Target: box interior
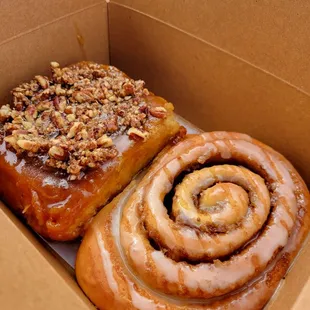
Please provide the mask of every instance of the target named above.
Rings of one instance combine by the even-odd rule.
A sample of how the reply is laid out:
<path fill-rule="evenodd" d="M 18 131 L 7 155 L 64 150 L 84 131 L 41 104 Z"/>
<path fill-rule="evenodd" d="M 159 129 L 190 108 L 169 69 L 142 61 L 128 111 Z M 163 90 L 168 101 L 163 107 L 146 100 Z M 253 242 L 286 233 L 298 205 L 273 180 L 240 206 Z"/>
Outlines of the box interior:
<path fill-rule="evenodd" d="M 156 4 L 150 0 L 114 0 L 109 2 L 92 0 L 48 1 L 43 4 L 39 1 L 3 0 L 1 4 L 0 17 L 3 25 L 0 30 L 0 99 L 2 104 L 8 102 L 10 90 L 24 80 L 28 80 L 37 74 L 46 74 L 52 59 L 64 65 L 81 60 L 88 60 L 115 65 L 133 77 L 144 79 L 150 89 L 174 103 L 177 113 L 205 131 L 222 130 L 245 132 L 273 147 L 287 157 L 294 165 L 310 186 L 310 146 L 308 134 L 310 130 L 310 100 L 309 96 L 310 60 L 308 53 L 310 42 L 308 38 L 310 3 L 299 0 L 293 2 L 277 0 L 272 2 L 250 0 L 244 1 L 157 0 Z M 37 239 L 5 206 L 0 204 L 0 222 L 4 233 L 0 237 L 0 262 L 1 278 L 0 302 L 7 309 L 60 309 L 93 309 L 92 305 L 79 289 L 66 265 L 50 253 Z M 307 241 L 298 258 L 269 305 L 269 309 L 304 309 L 308 301 L 310 267 L 307 261 L 310 245 Z M 70 255 L 76 250 L 76 243 L 56 245 L 56 251 Z"/>

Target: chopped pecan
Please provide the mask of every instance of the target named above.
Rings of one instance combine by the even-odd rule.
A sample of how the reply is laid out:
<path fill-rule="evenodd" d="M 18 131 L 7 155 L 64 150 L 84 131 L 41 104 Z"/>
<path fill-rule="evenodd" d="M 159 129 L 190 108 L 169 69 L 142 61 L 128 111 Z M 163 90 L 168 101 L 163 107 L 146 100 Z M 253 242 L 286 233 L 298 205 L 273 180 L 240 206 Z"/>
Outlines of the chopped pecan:
<path fill-rule="evenodd" d="M 52 107 L 52 102 L 48 100 L 44 100 L 46 101 L 41 101 L 40 103 L 36 105 L 37 112 L 41 112 L 46 110 L 50 110 Z"/>
<path fill-rule="evenodd" d="M 112 117 L 108 119 L 106 123 L 107 131 L 110 132 L 114 132 L 118 130 L 117 117 Z"/>
<path fill-rule="evenodd" d="M 67 162 L 63 161 L 60 161 L 54 158 L 50 157 L 50 158 L 46 160 L 47 165 L 51 167 L 57 168 L 58 169 L 67 170 L 68 166 Z"/>
<path fill-rule="evenodd" d="M 22 124 L 23 120 L 22 116 L 20 115 L 18 116 L 17 116 L 13 119 L 12 123 L 15 124 Z M 27 117 L 26 118 L 27 120 Z"/>
<path fill-rule="evenodd" d="M 17 137 L 12 135 L 8 136 L 7 135 L 4 139 L 4 141 L 10 144 L 11 146 L 12 147 L 16 150 L 18 150 L 17 139 Z"/>
<path fill-rule="evenodd" d="M 64 128 L 65 124 L 65 121 L 60 112 L 56 111 L 52 114 L 51 118 L 56 127 L 60 129 Z"/>
<path fill-rule="evenodd" d="M 89 117 L 92 118 L 96 116 L 97 114 L 96 110 L 90 110 L 92 109 L 88 110 L 87 110 L 85 114 Z"/>
<path fill-rule="evenodd" d="M 142 140 L 146 140 L 147 136 L 148 138 L 148 134 L 147 132 L 143 132 L 140 130 L 136 128 L 133 127 L 128 130 L 128 132 L 129 138 L 136 141 L 140 141 L 142 138 Z"/>
<path fill-rule="evenodd" d="M 80 118 L 80 120 L 84 121 L 83 122 L 83 123 L 87 123 L 90 118 L 86 115 L 81 115 Z"/>
<path fill-rule="evenodd" d="M 49 85 L 49 83 L 48 78 L 44 77 L 40 75 L 36 75 L 38 76 L 35 76 L 35 78 L 41 86 L 43 89 L 47 89 Z"/>
<path fill-rule="evenodd" d="M 22 140 L 17 140 L 17 145 L 24 150 L 29 151 L 33 153 L 37 153 L 40 147 L 40 145 L 37 141 L 33 141 L 21 139 Z"/>
<path fill-rule="evenodd" d="M 104 86 L 107 90 L 111 89 L 111 85 L 110 84 L 106 79 L 103 84 Z"/>
<path fill-rule="evenodd" d="M 73 92 L 72 97 L 74 99 L 78 102 L 80 103 L 84 102 L 88 102 L 92 101 L 92 97 L 90 92 L 88 91 L 81 91 L 77 92 Z"/>
<path fill-rule="evenodd" d="M 142 80 L 139 80 L 135 81 L 135 89 L 138 90 L 143 91 L 145 84 L 146 83 Z"/>
<path fill-rule="evenodd" d="M 64 89 L 62 89 L 61 84 L 57 84 L 55 90 L 57 96 L 61 96 L 66 94 L 66 90 Z"/>
<path fill-rule="evenodd" d="M 58 160 L 63 161 L 67 159 L 68 157 L 68 152 L 62 148 L 54 145 L 54 146 L 51 147 L 48 152 L 49 156 L 50 156 Z"/>
<path fill-rule="evenodd" d="M 61 112 L 65 112 L 64 111 L 66 107 L 66 99 L 64 96 L 58 97 L 57 95 L 54 99 L 53 103 L 56 109 L 57 110 Z"/>
<path fill-rule="evenodd" d="M 75 107 L 71 106 L 72 105 L 67 105 L 65 108 L 64 112 L 67 114 L 75 114 L 75 109 L 76 111 Z"/>
<path fill-rule="evenodd" d="M 149 110 L 149 111 L 151 115 L 157 118 L 165 118 L 167 114 L 167 110 L 163 107 L 154 107 Z"/>
<path fill-rule="evenodd" d="M 73 122 L 75 119 L 75 115 L 73 114 L 68 114 L 66 117 L 69 122 Z"/>
<path fill-rule="evenodd" d="M 13 89 L 13 93 L 16 92 L 24 92 L 25 90 L 26 89 L 21 87 L 17 87 Z"/>
<path fill-rule="evenodd" d="M 73 94 L 74 90 L 73 88 L 66 91 L 68 92 L 66 94 L 70 96 Z"/>
<path fill-rule="evenodd" d="M 115 95 L 112 95 L 108 97 L 108 100 L 112 102 L 117 101 L 117 99 Z"/>
<path fill-rule="evenodd" d="M 172 140 L 171 143 L 174 145 L 181 141 L 182 140 L 183 140 L 187 133 L 187 131 L 185 127 L 183 126 L 181 126 L 178 133 L 177 134 Z M 199 161 L 204 156 L 201 156 L 199 160 L 198 158 L 198 163 Z"/>
<path fill-rule="evenodd" d="M 109 147 L 113 145 L 113 142 L 111 138 L 104 134 L 105 135 L 101 136 L 98 140 L 97 138 L 97 143 L 100 147 L 101 146 Z"/>
<path fill-rule="evenodd" d="M 28 106 L 31 102 L 28 97 L 24 94 L 20 92 L 13 92 L 14 99 L 13 100 L 15 106 L 18 102 L 20 102 L 24 105 Z"/>
<path fill-rule="evenodd" d="M 17 102 L 17 104 L 16 102 L 14 106 L 17 111 L 22 111 L 23 109 L 23 103 L 21 102 Z"/>
<path fill-rule="evenodd" d="M 122 91 L 121 89 L 120 95 L 124 97 L 133 95 L 135 91 L 134 86 L 133 84 L 129 82 L 125 82 L 122 86 Z"/>
<path fill-rule="evenodd" d="M 8 123 L 7 122 L 4 126 L 4 128 L 3 128 L 7 136 L 11 135 L 16 130 L 20 130 L 20 124 Z"/>
<path fill-rule="evenodd" d="M 39 85 L 36 80 L 32 80 L 30 83 L 30 90 L 34 92 L 37 92 L 39 89 Z"/>
<path fill-rule="evenodd" d="M 35 105 L 31 104 L 32 105 L 29 105 L 25 111 L 25 117 L 27 121 L 31 122 L 35 119 L 37 118 L 38 114 L 37 107 Z"/>
<path fill-rule="evenodd" d="M 50 111 L 43 111 L 43 113 L 41 113 L 40 117 L 43 122 L 47 122 L 50 121 L 51 114 Z"/>
<path fill-rule="evenodd" d="M 80 130 L 83 125 L 83 123 L 79 122 L 74 122 L 69 131 L 67 135 L 67 138 L 71 139 L 72 138 L 76 135 L 76 133 Z"/>
<path fill-rule="evenodd" d="M 23 120 L 22 124 L 25 129 L 31 129 L 33 127 L 33 123 L 32 122 L 24 121 Z"/>
<path fill-rule="evenodd" d="M 28 130 L 22 130 L 18 129 L 20 130 L 13 130 L 12 134 L 15 136 L 19 136 L 19 137 L 27 135 L 29 132 Z"/>
<path fill-rule="evenodd" d="M 149 89 L 144 88 L 142 92 L 143 92 L 143 95 L 148 96 L 150 94 L 148 90 Z"/>
<path fill-rule="evenodd" d="M 88 131 L 87 133 L 86 129 L 83 129 L 77 133 L 75 137 L 75 138 L 77 141 L 83 139 L 83 140 L 87 140 L 89 138 Z"/>
<path fill-rule="evenodd" d="M 145 104 L 141 105 L 139 108 L 139 112 L 147 114 L 148 110 L 148 106 Z"/>
<path fill-rule="evenodd" d="M 139 119 L 137 118 L 131 118 L 130 125 L 135 128 L 139 128 L 141 125 L 141 123 Z"/>
<path fill-rule="evenodd" d="M 80 166 L 78 161 L 74 160 L 72 160 L 71 164 L 68 168 L 67 170 L 69 174 L 75 175 L 79 174 L 82 169 L 82 166 Z"/>
<path fill-rule="evenodd" d="M 0 122 L 5 122 L 11 115 L 12 110 L 11 109 L 9 105 L 3 105 L 0 109 Z"/>
<path fill-rule="evenodd" d="M 50 63 L 51 67 L 54 68 L 58 68 L 60 66 L 58 62 L 53 61 L 53 62 Z"/>
<path fill-rule="evenodd" d="M 25 93 L 26 96 L 29 97 L 33 96 L 33 91 L 31 90 L 26 90 Z"/>

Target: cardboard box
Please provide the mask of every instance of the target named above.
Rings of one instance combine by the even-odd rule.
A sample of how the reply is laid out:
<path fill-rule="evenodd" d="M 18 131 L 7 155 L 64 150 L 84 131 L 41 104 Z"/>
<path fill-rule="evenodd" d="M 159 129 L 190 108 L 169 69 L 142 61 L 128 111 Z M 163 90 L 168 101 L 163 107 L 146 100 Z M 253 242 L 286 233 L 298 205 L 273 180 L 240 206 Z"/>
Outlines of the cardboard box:
<path fill-rule="evenodd" d="M 177 112 L 196 125 L 204 130 L 230 130 L 244 132 L 272 146 L 288 157 L 310 186 L 310 97 L 310 59 L 309 55 L 310 41 L 308 37 L 310 5 L 306 0 L 284 1 L 173 0 L 114 0 L 108 3 L 96 0 L 52 1 L 22 0 L 2 0 L 0 10 L 0 70 L 1 74 L 0 87 L 1 104 L 8 102 L 10 90 L 22 81 L 27 80 L 36 74 L 47 73 L 49 61 L 55 60 L 63 65 L 82 60 L 91 60 L 115 65 L 133 77 L 145 79 L 150 89 L 174 103 Z M 0 309 L 94 309 L 91 304 L 78 287 L 71 268 L 78 243 L 49 245 L 41 241 L 4 206 L 0 203 Z M 267 307 L 271 309 L 308 309 L 310 300 L 310 266 L 307 259 L 310 254 L 310 245 L 307 241 L 295 263 Z"/>

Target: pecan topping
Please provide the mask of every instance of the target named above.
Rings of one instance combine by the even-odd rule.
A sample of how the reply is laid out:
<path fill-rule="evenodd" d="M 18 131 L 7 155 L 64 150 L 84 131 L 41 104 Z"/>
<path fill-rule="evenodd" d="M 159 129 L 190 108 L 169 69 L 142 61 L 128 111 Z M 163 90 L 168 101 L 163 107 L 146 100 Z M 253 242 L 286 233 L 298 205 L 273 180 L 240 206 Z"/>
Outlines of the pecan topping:
<path fill-rule="evenodd" d="M 146 140 L 146 139 L 148 135 L 146 132 L 143 132 L 138 129 L 131 127 L 128 131 L 129 138 L 131 138 L 133 140 L 138 141 L 142 139 L 142 140 Z"/>
<path fill-rule="evenodd" d="M 5 105 L 1 107 L 0 112 L 0 122 L 5 122 L 11 115 L 12 110 L 11 109 L 8 105 Z"/>
<path fill-rule="evenodd" d="M 49 86 L 49 82 L 48 79 L 42 76 L 38 75 L 39 76 L 35 76 L 35 78 L 39 83 L 43 89 L 45 89 Z"/>
<path fill-rule="evenodd" d="M 158 118 L 165 118 L 166 116 L 167 111 L 166 110 L 164 107 L 155 107 L 150 109 L 150 114 L 155 117 Z"/>
<path fill-rule="evenodd" d="M 29 151 L 33 153 L 35 153 L 39 150 L 40 146 L 38 142 L 34 141 L 30 141 L 25 139 L 22 139 L 17 141 L 17 145 L 24 150 Z"/>
<path fill-rule="evenodd" d="M 83 123 L 79 122 L 74 122 L 67 135 L 67 138 L 71 139 L 72 138 L 75 136 L 79 129 L 81 129 L 81 128 L 83 125 Z"/>
<path fill-rule="evenodd" d="M 28 120 L 30 122 L 37 118 L 38 112 L 35 106 L 33 105 L 29 105 L 25 111 L 25 116 L 26 120 Z"/>
<path fill-rule="evenodd" d="M 68 153 L 62 148 L 58 146 L 53 146 L 49 149 L 48 153 L 50 156 L 58 160 L 63 161 L 67 159 Z"/>
<path fill-rule="evenodd" d="M 97 138 L 97 144 L 100 146 L 106 146 L 108 147 L 113 145 L 113 142 L 111 138 L 104 134 L 105 135 L 101 136 L 98 140 Z"/>
<path fill-rule="evenodd" d="M 4 138 L 5 142 L 9 143 L 16 151 L 18 149 L 17 140 L 17 138 L 15 136 L 11 135 L 9 136 L 8 136 Z"/>
<path fill-rule="evenodd" d="M 24 83 L 13 89 L 12 108 L 7 104 L 0 108 L 0 139 L 4 139 L 8 147 L 18 154 L 25 154 L 32 157 L 36 156 L 40 159 L 42 155 L 47 155 L 47 159 L 44 164 L 51 167 L 62 170 L 69 174 L 69 180 L 79 179 L 83 170 L 96 168 L 101 164 L 117 156 L 118 152 L 113 142 L 113 138 L 119 135 L 128 134 L 130 139 L 137 141 L 142 141 L 148 138 L 147 123 L 152 117 L 161 118 L 166 117 L 167 111 L 161 107 L 151 107 L 147 100 L 148 92 L 143 81 L 131 79 L 114 67 L 85 62 L 63 68 L 56 62 L 51 62 L 52 77 L 48 77 L 40 75 L 35 76 L 29 83 Z"/>
<path fill-rule="evenodd" d="M 66 117 L 69 122 L 73 122 L 75 119 L 75 115 L 73 114 L 68 114 Z"/>
<path fill-rule="evenodd" d="M 64 89 L 62 89 L 61 84 L 57 84 L 55 89 L 56 95 L 61 96 L 61 95 L 65 95 L 66 94 L 66 90 Z"/>
<path fill-rule="evenodd" d="M 58 68 L 60 66 L 59 63 L 55 62 L 52 62 L 50 63 L 52 68 Z"/>

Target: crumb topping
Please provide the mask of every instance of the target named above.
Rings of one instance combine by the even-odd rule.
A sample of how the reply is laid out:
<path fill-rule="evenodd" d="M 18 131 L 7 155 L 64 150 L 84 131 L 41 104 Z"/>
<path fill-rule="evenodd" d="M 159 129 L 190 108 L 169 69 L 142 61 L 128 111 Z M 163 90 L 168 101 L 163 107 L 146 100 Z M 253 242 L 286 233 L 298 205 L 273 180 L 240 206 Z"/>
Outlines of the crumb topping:
<path fill-rule="evenodd" d="M 52 77 L 38 75 L 28 83 L 24 83 L 12 90 L 13 106 L 5 105 L 0 108 L 0 134 L 9 147 L 18 154 L 25 154 L 30 157 L 46 155 L 45 165 L 67 172 L 71 180 L 81 177 L 81 172 L 88 168 L 95 168 L 107 161 L 117 156 L 118 152 L 113 142 L 112 138 L 121 134 L 128 134 L 130 139 L 137 140 L 145 140 L 148 134 L 145 124 L 150 117 L 165 118 L 167 111 L 162 107 L 150 107 L 145 99 L 149 94 L 143 81 L 130 79 L 123 73 L 114 67 L 85 62 L 63 68 L 56 62 L 51 62 Z"/>

